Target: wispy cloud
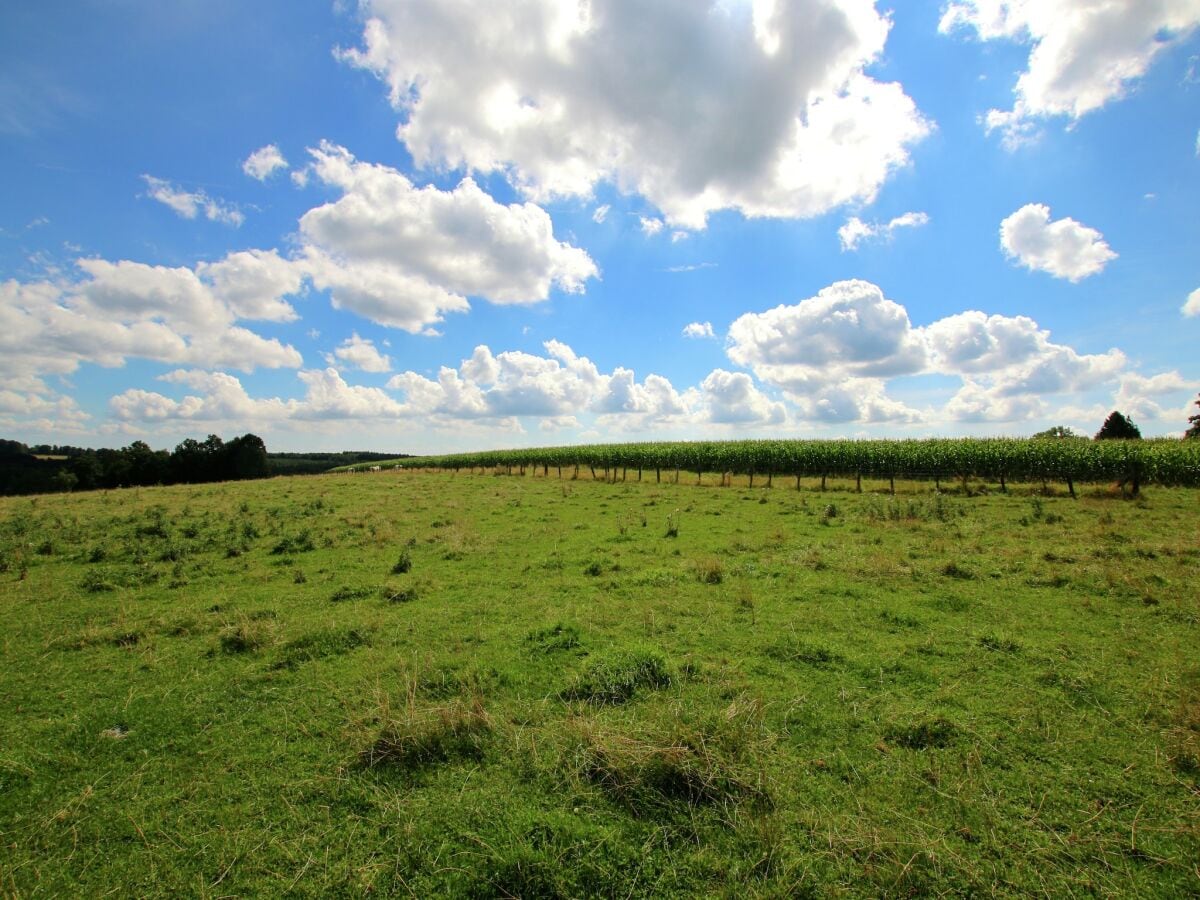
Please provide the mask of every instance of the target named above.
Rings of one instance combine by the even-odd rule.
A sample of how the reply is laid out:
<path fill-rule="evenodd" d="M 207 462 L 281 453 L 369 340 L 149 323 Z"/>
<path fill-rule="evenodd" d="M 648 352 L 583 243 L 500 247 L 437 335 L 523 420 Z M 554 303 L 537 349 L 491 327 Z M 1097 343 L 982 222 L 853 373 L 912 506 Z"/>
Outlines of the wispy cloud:
<path fill-rule="evenodd" d="M 201 213 L 206 219 L 237 227 L 244 223 L 245 215 L 233 205 L 219 199 L 213 198 L 202 190 L 189 192 L 163 179 L 146 174 L 142 176 L 147 185 L 149 197 L 169 207 L 182 217 L 188 219 L 194 219 Z"/>
<path fill-rule="evenodd" d="M 701 262 L 703 263 L 690 264 L 668 267 L 662 271 L 673 273 L 682 273 L 712 268 L 716 268 L 719 264 L 712 262 Z"/>

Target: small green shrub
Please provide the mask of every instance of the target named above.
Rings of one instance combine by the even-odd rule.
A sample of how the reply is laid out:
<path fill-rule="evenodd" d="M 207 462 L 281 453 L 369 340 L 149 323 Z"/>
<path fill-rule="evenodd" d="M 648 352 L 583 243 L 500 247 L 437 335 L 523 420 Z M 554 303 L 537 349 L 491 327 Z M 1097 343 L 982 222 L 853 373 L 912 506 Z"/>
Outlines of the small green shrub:
<path fill-rule="evenodd" d="M 668 515 L 666 530 L 664 536 L 668 538 L 677 538 L 679 534 L 679 510 L 675 510 L 674 512 Z"/>
<path fill-rule="evenodd" d="M 305 529 L 295 536 L 286 536 L 272 548 L 271 553 L 275 555 L 291 554 L 303 552 L 310 552 L 316 549 L 315 543 L 309 530 Z"/>
<path fill-rule="evenodd" d="M 405 574 L 411 571 L 412 565 L 412 559 L 410 551 L 406 549 L 401 552 L 397 561 L 392 568 L 392 574 Z"/>
<path fill-rule="evenodd" d="M 115 590 L 116 586 L 105 578 L 103 574 L 95 570 L 90 570 L 85 575 L 81 582 L 81 588 L 88 593 L 94 593 L 109 592 Z"/>
<path fill-rule="evenodd" d="M 413 602 L 419 599 L 421 594 L 421 589 L 415 582 L 401 587 L 388 585 L 383 590 L 384 599 L 390 603 L 408 603 Z"/>

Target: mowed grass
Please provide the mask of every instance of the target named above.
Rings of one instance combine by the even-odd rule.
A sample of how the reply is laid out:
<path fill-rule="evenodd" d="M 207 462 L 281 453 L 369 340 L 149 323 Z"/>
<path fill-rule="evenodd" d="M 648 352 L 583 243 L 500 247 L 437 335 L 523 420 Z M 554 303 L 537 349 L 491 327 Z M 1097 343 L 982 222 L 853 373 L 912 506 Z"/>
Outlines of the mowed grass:
<path fill-rule="evenodd" d="M 1200 890 L 1200 494 L 1152 487 L 1136 503 L 1087 491 L 1077 500 L 1028 492 L 933 493 L 930 485 L 900 484 L 897 496 L 776 482 L 774 488 L 392 472 L 0 500 L 0 890 L 7 895 L 173 895 L 658 896 L 1191 895 Z"/>

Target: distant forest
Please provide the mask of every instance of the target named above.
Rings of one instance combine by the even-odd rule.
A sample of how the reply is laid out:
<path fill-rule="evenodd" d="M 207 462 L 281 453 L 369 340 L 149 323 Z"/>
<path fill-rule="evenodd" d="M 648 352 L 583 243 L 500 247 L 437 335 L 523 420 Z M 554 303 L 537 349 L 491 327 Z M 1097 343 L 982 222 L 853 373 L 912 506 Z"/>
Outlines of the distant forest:
<path fill-rule="evenodd" d="M 395 458 L 404 454 L 368 452 L 269 453 L 261 437 L 248 433 L 226 442 L 214 434 L 201 441 L 186 439 L 172 451 L 154 450 L 140 440 L 120 449 L 95 449 L 44 444 L 31 446 L 12 440 L 0 439 L 0 496 L 184 483 L 201 483 L 270 477 L 275 475 L 314 474 L 345 465 Z"/>

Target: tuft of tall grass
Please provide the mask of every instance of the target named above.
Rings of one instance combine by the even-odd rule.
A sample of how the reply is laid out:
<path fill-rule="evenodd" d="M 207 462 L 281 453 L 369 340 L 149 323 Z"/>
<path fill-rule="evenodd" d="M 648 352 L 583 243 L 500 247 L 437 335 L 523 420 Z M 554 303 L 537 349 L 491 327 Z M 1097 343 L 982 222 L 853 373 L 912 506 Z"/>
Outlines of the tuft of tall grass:
<path fill-rule="evenodd" d="M 359 762 L 369 768 L 384 766 L 400 771 L 414 772 L 430 766 L 462 760 L 482 760 L 493 734 L 495 724 L 477 696 L 466 700 L 453 700 L 448 705 L 429 709 L 418 709 L 410 698 L 400 716 L 386 717 L 371 745 L 360 752 Z"/>
<path fill-rule="evenodd" d="M 654 815 L 678 806 L 714 806 L 728 810 L 745 803 L 758 810 L 769 809 L 774 804 L 760 760 L 772 740 L 764 727 L 761 702 L 739 696 L 721 713 L 690 720 L 684 714 L 646 734 L 629 735 L 588 721 L 577 722 L 561 764 L 569 776 L 599 787 L 609 797 L 635 815 Z"/>
<path fill-rule="evenodd" d="M 575 681 L 560 693 L 560 698 L 569 701 L 579 700 L 599 705 L 626 703 L 642 688 L 653 690 L 669 686 L 674 678 L 665 657 L 658 649 L 640 646 L 611 651 L 592 659 Z"/>

